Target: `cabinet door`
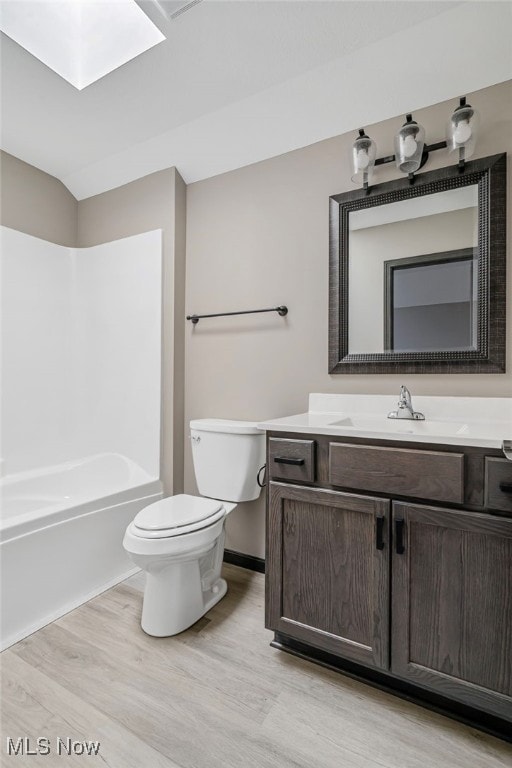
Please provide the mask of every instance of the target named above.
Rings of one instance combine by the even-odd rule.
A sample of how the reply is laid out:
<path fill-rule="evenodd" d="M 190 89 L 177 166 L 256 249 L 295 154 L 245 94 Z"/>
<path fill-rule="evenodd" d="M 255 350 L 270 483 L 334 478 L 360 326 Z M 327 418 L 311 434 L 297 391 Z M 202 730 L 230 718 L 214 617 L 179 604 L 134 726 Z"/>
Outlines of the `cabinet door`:
<path fill-rule="evenodd" d="M 498 519 L 487 515 L 398 503 L 393 503 L 392 620 L 391 670 L 396 674 L 467 704 L 512 719 L 512 557 L 512 520 Z"/>
<path fill-rule="evenodd" d="M 385 669 L 389 667 L 389 501 L 333 491 L 270 483 L 267 521 L 266 596 L 266 627 L 335 654 L 366 664 Z"/>

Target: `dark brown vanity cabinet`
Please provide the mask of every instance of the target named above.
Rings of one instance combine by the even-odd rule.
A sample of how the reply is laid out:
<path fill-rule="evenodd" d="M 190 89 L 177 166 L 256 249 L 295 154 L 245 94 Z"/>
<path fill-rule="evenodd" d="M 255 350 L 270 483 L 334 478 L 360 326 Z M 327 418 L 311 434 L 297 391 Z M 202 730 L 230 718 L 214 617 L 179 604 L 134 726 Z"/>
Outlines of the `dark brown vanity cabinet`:
<path fill-rule="evenodd" d="M 311 648 L 314 659 L 316 649 L 385 674 L 391 686 L 394 680 L 407 682 L 419 690 L 433 692 L 450 701 L 512 722 L 512 518 L 489 514 L 485 499 L 495 499 L 500 487 L 488 487 L 489 479 L 502 485 L 512 480 L 512 462 L 503 464 L 497 453 L 448 447 L 443 451 L 430 451 L 417 446 L 359 444 L 319 437 L 316 441 L 291 440 L 293 458 L 303 451 L 315 482 L 281 481 L 281 469 L 269 465 L 266 578 L 266 626 L 278 634 L 279 646 L 286 648 L 289 639 Z M 273 452 L 278 444 L 278 458 L 286 458 L 286 440 L 277 443 L 269 441 Z M 423 466 L 424 477 L 407 480 L 409 469 Z M 480 508 L 463 508 L 468 499 L 479 501 Z M 383 458 L 379 493 L 377 455 Z M 494 505 L 508 504 L 508 491 Z M 364 495 L 365 481 L 371 485 Z M 427 498 L 430 486 L 433 500 Z"/>
<path fill-rule="evenodd" d="M 512 719 L 512 519 L 503 519 L 464 511 L 395 502 L 392 510 L 395 544 L 392 557 L 391 652 L 391 671 L 399 676 L 465 703 Z"/>
<path fill-rule="evenodd" d="M 271 482 L 269 493 L 268 528 L 266 626 L 328 651 L 362 663 L 384 669 L 389 666 L 389 531 L 390 501 L 326 490 L 306 488 Z"/>

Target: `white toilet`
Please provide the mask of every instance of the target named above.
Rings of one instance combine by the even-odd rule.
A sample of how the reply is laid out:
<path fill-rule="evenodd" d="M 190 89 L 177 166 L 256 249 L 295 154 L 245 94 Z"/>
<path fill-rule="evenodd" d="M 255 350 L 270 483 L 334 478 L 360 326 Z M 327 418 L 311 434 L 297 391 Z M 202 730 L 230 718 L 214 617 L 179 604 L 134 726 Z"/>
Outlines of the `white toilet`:
<path fill-rule="evenodd" d="M 203 419 L 189 422 L 195 476 L 201 497 L 182 494 L 160 500 L 141 510 L 126 530 L 123 545 L 133 562 L 146 572 L 146 577 L 141 624 L 143 630 L 150 635 L 161 637 L 174 635 L 190 627 L 221 599 L 227 591 L 227 583 L 220 577 L 223 558 L 225 517 L 236 507 L 236 503 L 256 499 L 261 492 L 256 475 L 265 462 L 265 433 L 258 429 L 255 422 Z"/>

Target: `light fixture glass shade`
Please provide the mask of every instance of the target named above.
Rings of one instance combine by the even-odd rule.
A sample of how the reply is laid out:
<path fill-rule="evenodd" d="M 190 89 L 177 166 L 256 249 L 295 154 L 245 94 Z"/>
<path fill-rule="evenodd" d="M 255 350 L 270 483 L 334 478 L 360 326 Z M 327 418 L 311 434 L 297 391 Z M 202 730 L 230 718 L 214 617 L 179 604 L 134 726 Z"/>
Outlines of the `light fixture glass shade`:
<path fill-rule="evenodd" d="M 352 147 L 352 166 L 353 170 L 352 181 L 356 184 L 365 186 L 370 182 L 372 177 L 376 158 L 377 148 L 375 142 L 365 134 L 364 129 L 359 129 L 359 135 Z"/>
<path fill-rule="evenodd" d="M 421 164 L 425 141 L 425 131 L 423 127 L 413 120 L 409 113 L 406 117 L 406 121 L 395 137 L 394 143 L 395 149 L 395 160 L 397 168 L 404 173 L 413 173 L 418 170 Z"/>
<path fill-rule="evenodd" d="M 447 147 L 450 152 L 457 150 L 459 151 L 459 160 L 466 160 L 472 156 L 474 152 L 478 133 L 479 121 L 479 116 L 478 112 L 466 103 L 466 97 L 461 97 L 459 105 L 453 113 L 448 123 L 447 136 Z"/>

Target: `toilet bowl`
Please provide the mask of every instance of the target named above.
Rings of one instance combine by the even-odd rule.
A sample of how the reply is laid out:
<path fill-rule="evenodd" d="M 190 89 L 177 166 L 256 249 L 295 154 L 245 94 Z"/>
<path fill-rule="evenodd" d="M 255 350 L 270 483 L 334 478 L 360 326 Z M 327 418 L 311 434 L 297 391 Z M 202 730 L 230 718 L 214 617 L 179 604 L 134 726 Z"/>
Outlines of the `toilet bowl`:
<path fill-rule="evenodd" d="M 257 429 L 255 422 L 238 422 L 222 420 L 207 419 L 190 422 L 194 464 L 199 490 L 203 493 L 207 490 L 223 493 L 230 500 L 182 494 L 160 500 L 141 510 L 126 530 L 123 545 L 133 562 L 146 572 L 146 577 L 141 622 L 142 629 L 148 634 L 159 637 L 171 636 L 187 629 L 206 613 L 226 594 L 227 585 L 221 575 L 224 547 L 224 529 L 227 515 L 235 509 L 238 501 L 247 501 L 257 498 L 261 490 L 256 479 L 258 471 L 264 462 L 264 433 Z"/>
<path fill-rule="evenodd" d="M 226 583 L 220 576 L 223 554 L 225 517 L 235 505 L 227 505 L 208 499 L 185 495 L 178 495 L 154 503 L 141 511 L 127 528 L 123 543 L 133 562 L 146 572 L 146 580 L 141 625 L 145 632 L 154 636 L 167 636 L 176 634 L 189 627 L 222 598 L 228 589 Z"/>

